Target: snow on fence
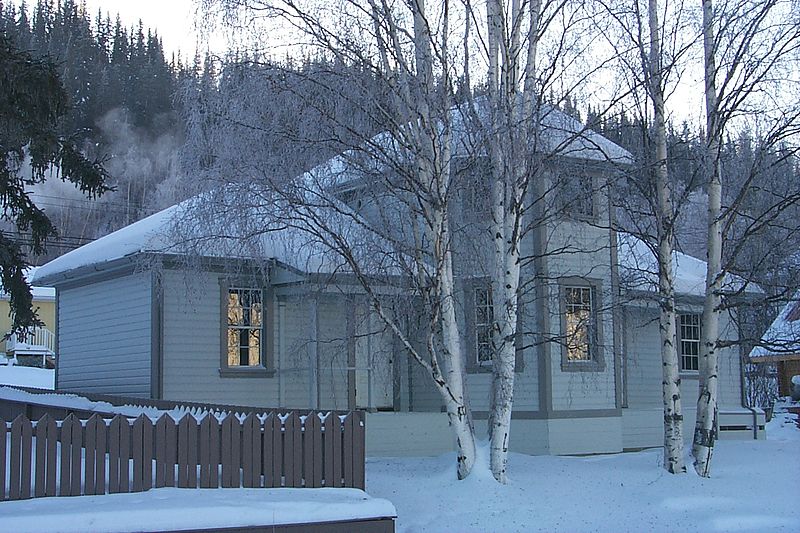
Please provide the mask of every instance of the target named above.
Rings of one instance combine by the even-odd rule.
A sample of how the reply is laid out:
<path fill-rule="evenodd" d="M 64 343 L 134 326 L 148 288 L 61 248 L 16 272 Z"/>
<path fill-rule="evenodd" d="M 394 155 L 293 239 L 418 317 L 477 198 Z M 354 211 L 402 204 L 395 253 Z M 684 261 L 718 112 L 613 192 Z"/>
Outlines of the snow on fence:
<path fill-rule="evenodd" d="M 20 414 L 10 423 L 0 420 L 0 500 L 16 500 L 34 497 L 87 495 L 146 491 L 154 487 L 202 488 L 321 487 L 339 487 L 364 488 L 365 441 L 363 413 L 356 411 L 344 414 L 311 412 L 302 417 L 293 411 L 283 414 L 273 412 L 261 417 L 251 413 L 242 420 L 233 413 L 221 419 L 208 415 L 199 422 L 190 414 L 177 421 L 166 413 L 154 422 L 144 414 L 134 419 L 119 415 L 107 420 L 96 413 L 84 421 L 71 414 L 60 421 L 46 413 L 35 423 Z"/>

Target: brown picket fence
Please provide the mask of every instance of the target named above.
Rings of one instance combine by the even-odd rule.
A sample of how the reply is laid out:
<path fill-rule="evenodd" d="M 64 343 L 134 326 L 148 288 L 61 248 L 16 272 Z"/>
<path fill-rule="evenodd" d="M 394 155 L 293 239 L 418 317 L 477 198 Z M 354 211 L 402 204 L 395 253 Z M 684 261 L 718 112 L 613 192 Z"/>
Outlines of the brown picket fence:
<path fill-rule="evenodd" d="M 143 415 L 133 419 L 119 415 L 107 420 L 96 414 L 84 421 L 71 414 L 60 421 L 46 413 L 35 423 L 20 414 L 10 423 L 0 420 L 0 500 L 16 500 L 34 497 L 92 495 L 146 491 L 154 487 L 205 488 L 328 487 L 364 488 L 365 440 L 363 412 L 355 411 L 344 414 L 329 413 L 323 418 L 315 411 L 302 416 L 293 411 L 284 414 L 270 413 L 263 417 L 250 414 L 242 420 L 232 413 L 219 420 L 210 414 L 199 422 L 189 414 L 178 421 L 165 414 L 155 422 Z"/>

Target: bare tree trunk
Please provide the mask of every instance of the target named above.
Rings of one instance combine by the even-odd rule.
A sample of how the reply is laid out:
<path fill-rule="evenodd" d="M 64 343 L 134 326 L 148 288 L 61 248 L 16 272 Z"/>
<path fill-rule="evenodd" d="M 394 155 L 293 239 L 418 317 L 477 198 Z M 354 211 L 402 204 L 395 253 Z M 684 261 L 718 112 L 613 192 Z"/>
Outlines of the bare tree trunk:
<path fill-rule="evenodd" d="M 515 375 L 518 291 L 520 270 L 518 241 L 515 236 L 519 232 L 513 213 L 504 212 L 502 225 L 495 223 L 494 239 L 495 243 L 495 271 L 492 284 L 494 316 L 495 318 L 492 398 L 489 433 L 490 437 L 490 465 L 494 478 L 501 483 L 506 483 L 506 477 Z M 504 194 L 502 185 L 498 179 L 494 185 L 495 195 Z M 495 206 L 495 211 L 503 211 L 508 199 L 506 194 L 506 200 Z"/>
<path fill-rule="evenodd" d="M 476 460 L 476 446 L 473 421 L 466 395 L 465 362 L 456 317 L 454 302 L 454 292 L 455 288 L 451 255 L 448 252 L 442 272 L 442 332 L 444 348 L 448 354 L 449 364 L 444 372 L 447 385 L 446 390 L 442 391 L 449 422 L 455 435 L 457 448 L 457 479 L 465 479 L 470 473 Z"/>
<path fill-rule="evenodd" d="M 717 434 L 718 392 L 718 354 L 720 290 L 724 277 L 721 264 L 722 237 L 721 230 L 721 181 L 719 155 L 721 130 L 718 121 L 718 109 L 715 78 L 716 72 L 712 0 L 702 0 L 703 16 L 703 33 L 705 64 L 706 123 L 708 139 L 704 164 L 707 182 L 708 206 L 707 263 L 706 283 L 701 336 L 701 351 L 699 363 L 699 395 L 697 403 L 697 415 L 692 448 L 695 470 L 702 477 L 710 477 L 711 458 Z"/>
<path fill-rule="evenodd" d="M 492 131 L 487 140 L 494 173 L 491 191 L 492 218 L 491 231 L 494 248 L 492 283 L 494 322 L 493 335 L 493 368 L 489 422 L 490 450 L 490 467 L 494 477 L 500 483 L 507 483 L 507 467 L 515 380 L 516 346 L 520 269 L 521 220 L 525 193 L 531 178 L 529 165 L 533 143 L 530 137 L 539 131 L 532 112 L 538 21 L 541 6 L 538 0 L 528 3 L 512 0 L 510 21 L 501 2 L 493 0 L 487 4 L 489 67 L 489 95 Z M 523 55 L 520 48 L 522 22 L 526 7 L 528 16 L 527 53 Z M 525 71 L 523 93 L 521 101 L 518 76 L 524 60 Z"/>
<path fill-rule="evenodd" d="M 658 0 L 649 0 L 650 57 L 649 62 L 649 90 L 654 109 L 655 174 L 658 193 L 658 253 L 660 313 L 659 323 L 662 363 L 662 390 L 664 414 L 664 466 L 671 473 L 685 472 L 683 455 L 682 416 L 679 367 L 675 343 L 676 327 L 673 261 L 674 236 L 674 212 L 667 165 L 666 123 L 660 40 L 660 27 L 658 19 Z"/>

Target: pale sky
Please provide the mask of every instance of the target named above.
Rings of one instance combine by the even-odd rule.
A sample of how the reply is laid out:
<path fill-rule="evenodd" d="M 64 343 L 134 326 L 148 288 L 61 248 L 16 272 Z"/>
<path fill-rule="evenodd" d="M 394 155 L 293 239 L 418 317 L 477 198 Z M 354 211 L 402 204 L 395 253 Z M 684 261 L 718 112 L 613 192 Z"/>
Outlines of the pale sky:
<path fill-rule="evenodd" d="M 112 21 L 119 12 L 123 24 L 129 28 L 134 25 L 141 19 L 145 27 L 156 29 L 163 42 L 167 58 L 179 49 L 185 58 L 191 58 L 198 45 L 199 34 L 195 29 L 196 8 L 192 0 L 86 0 L 87 10 L 94 19 L 99 7 L 103 12 L 110 12 Z M 199 49 L 204 50 L 206 45 L 200 44 Z"/>

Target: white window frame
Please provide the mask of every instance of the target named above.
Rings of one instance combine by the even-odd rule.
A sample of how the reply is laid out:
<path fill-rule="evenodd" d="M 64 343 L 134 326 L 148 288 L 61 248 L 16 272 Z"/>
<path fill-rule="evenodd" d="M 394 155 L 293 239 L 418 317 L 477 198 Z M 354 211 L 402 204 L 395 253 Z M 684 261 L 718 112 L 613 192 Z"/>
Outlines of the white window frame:
<path fill-rule="evenodd" d="M 680 371 L 686 373 L 698 373 L 701 347 L 701 340 L 702 332 L 701 328 L 702 320 L 702 315 L 695 313 L 683 313 L 678 315 L 677 330 L 678 328 L 679 349 Z M 693 360 L 694 364 L 690 364 Z"/>
<path fill-rule="evenodd" d="M 475 364 L 479 367 L 492 366 L 494 347 L 493 345 L 492 334 L 494 326 L 494 318 L 493 301 L 491 285 L 486 286 L 477 286 L 473 288 L 474 306 L 475 352 Z"/>

